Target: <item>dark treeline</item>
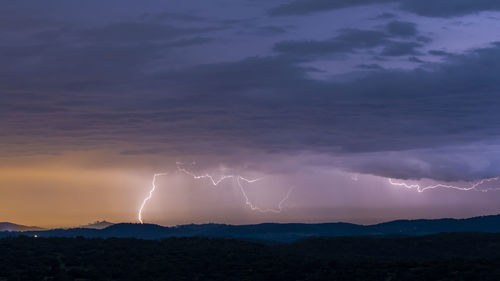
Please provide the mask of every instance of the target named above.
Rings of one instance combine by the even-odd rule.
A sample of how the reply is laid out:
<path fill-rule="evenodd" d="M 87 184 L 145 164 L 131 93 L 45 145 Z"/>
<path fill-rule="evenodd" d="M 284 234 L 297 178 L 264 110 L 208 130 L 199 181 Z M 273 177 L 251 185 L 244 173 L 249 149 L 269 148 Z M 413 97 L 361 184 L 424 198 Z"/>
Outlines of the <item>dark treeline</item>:
<path fill-rule="evenodd" d="M 273 244 L 236 240 L 201 238 L 171 238 L 163 240 L 60 238 L 13 237 L 0 239 L 0 280 L 169 280 L 365 280 L 500 280 L 500 234 L 462 233 L 445 233 L 435 235 L 415 237 L 357 237 L 313 238 L 285 244 Z"/>

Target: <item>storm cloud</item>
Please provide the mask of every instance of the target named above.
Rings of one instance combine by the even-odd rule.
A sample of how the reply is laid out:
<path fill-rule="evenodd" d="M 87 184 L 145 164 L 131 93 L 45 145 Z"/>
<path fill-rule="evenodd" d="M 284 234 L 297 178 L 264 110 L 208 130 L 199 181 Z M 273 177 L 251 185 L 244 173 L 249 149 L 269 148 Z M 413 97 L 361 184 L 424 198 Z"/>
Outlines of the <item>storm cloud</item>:
<path fill-rule="evenodd" d="M 53 152 L 110 145 L 121 148 L 122 155 L 147 155 L 156 152 L 172 155 L 227 154 L 230 162 L 239 162 L 230 154 L 245 149 L 266 153 L 297 155 L 302 153 L 325 154 L 344 159 L 337 168 L 394 178 L 427 178 L 443 180 L 471 180 L 500 173 L 494 166 L 480 169 L 431 157 L 432 151 L 456 154 L 450 147 L 464 147 L 483 142 L 496 143 L 500 133 L 497 125 L 500 84 L 496 76 L 500 69 L 500 43 L 482 42 L 460 52 L 449 52 L 431 37 L 442 29 L 425 32 L 425 22 L 377 18 L 372 26 L 338 27 L 314 36 L 302 31 L 300 23 L 266 15 L 267 6 L 252 13 L 225 18 L 219 14 L 192 14 L 181 11 L 165 12 L 143 11 L 134 15 L 96 21 L 91 25 L 74 22 L 64 17 L 58 18 L 30 14 L 15 16 L 3 13 L 1 29 L 5 36 L 0 47 L 2 94 L 0 101 L 2 140 L 9 148 L 4 154 L 16 154 L 15 144 L 25 143 L 25 151 Z M 401 1 L 399 7 L 422 15 L 447 17 L 498 8 L 493 2 L 440 2 L 429 7 L 410 1 Z M 395 1 L 296 1 L 282 4 L 273 10 L 273 14 L 307 14 L 311 12 L 351 7 L 357 5 L 390 3 Z M 410 155 L 426 163 L 426 170 L 415 171 L 415 167 L 396 164 L 398 155 Z M 498 163 L 497 154 L 481 154 L 484 161 Z M 387 152 L 392 158 L 374 157 Z M 371 155 L 363 164 L 364 154 Z M 311 24 L 324 25 L 311 19 Z M 430 152 L 418 155 L 423 150 Z"/>
<path fill-rule="evenodd" d="M 425 1 L 413 0 L 360 0 L 352 1 L 344 0 L 340 1 L 318 0 L 295 0 L 275 7 L 270 10 L 270 15 L 306 15 L 311 13 L 339 9 L 357 6 L 382 4 L 391 3 L 397 4 L 400 9 L 424 16 L 433 17 L 452 17 L 485 11 L 496 11 L 500 10 L 500 2 L 492 0 L 480 0 L 476 1 L 460 0 L 441 0 L 430 3 Z"/>
<path fill-rule="evenodd" d="M 50 226 L 84 225 L 91 220 L 136 221 L 138 208 L 149 191 L 153 173 L 165 172 L 169 175 L 157 180 L 158 188 L 143 215 L 149 221 L 167 224 L 209 222 L 238 223 L 345 220 L 362 222 L 411 217 L 468 216 L 499 212 L 497 193 L 467 192 L 442 188 L 422 193 L 390 184 L 389 178 L 399 182 L 426 184 L 446 183 L 462 186 L 500 175 L 500 79 L 500 46 L 497 29 L 500 5 L 495 1 L 442 0 L 434 2 L 410 0 L 286 0 L 252 1 L 245 0 L 183 1 L 90 0 L 77 2 L 62 0 L 22 0 L 5 2 L 0 9 L 0 171 L 0 213 L 7 220 L 13 218 L 28 225 L 43 224 Z M 244 185 L 252 203 L 263 208 L 275 208 L 286 193 L 293 189 L 280 214 L 262 214 L 248 209 L 240 187 L 230 180 L 213 189 L 177 170 L 176 162 L 187 163 L 194 173 L 231 174 L 263 179 L 258 184 Z M 480 186 L 494 191 L 500 180 Z"/>

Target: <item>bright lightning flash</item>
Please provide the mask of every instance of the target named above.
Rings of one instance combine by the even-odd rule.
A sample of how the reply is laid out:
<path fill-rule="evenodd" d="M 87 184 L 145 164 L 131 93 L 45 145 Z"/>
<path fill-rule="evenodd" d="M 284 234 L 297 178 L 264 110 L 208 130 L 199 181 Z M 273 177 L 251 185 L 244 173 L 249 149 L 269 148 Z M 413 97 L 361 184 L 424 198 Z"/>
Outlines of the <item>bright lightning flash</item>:
<path fill-rule="evenodd" d="M 416 189 L 420 193 L 421 193 L 427 190 L 439 188 L 445 188 L 458 190 L 463 191 L 479 191 L 484 192 L 496 190 L 500 188 L 494 188 L 478 189 L 478 187 L 488 182 L 496 181 L 500 179 L 500 177 L 490 178 L 482 179 L 477 182 L 465 187 L 455 186 L 456 185 L 439 184 L 424 186 L 417 184 L 408 184 L 404 182 L 397 182 L 392 179 L 389 179 L 389 183 L 392 185 L 405 187 L 409 189 Z"/>
<path fill-rule="evenodd" d="M 156 179 L 157 177 L 166 175 L 168 173 L 157 173 L 159 174 L 154 174 L 154 176 L 152 182 L 152 188 L 149 192 L 149 194 L 143 201 L 140 207 L 138 214 L 138 219 L 142 225 L 143 222 L 142 215 L 142 212 L 147 202 L 151 199 L 153 194 L 156 189 Z"/>
<path fill-rule="evenodd" d="M 264 213 L 269 212 L 280 213 L 282 209 L 282 204 L 288 199 L 290 195 L 293 190 L 293 187 L 289 189 L 286 195 L 278 204 L 278 208 L 276 209 L 269 208 L 267 209 L 262 209 L 252 204 L 247 195 L 241 183 L 241 180 L 245 181 L 248 183 L 252 183 L 258 181 L 258 179 L 252 180 L 247 179 L 240 176 L 237 176 L 236 181 L 245 199 L 245 204 L 250 207 L 252 211 L 258 211 Z"/>
<path fill-rule="evenodd" d="M 257 206 L 251 202 L 241 182 L 252 183 L 258 182 L 262 178 L 252 179 L 248 179 L 243 177 L 239 175 L 222 175 L 217 179 L 213 176 L 209 174 L 198 175 L 184 168 L 183 169 L 184 164 L 176 161 L 177 170 L 185 174 L 190 176 L 196 180 L 207 179 L 211 182 L 213 186 L 217 186 L 222 182 L 228 179 L 235 179 L 237 184 L 239 187 L 245 200 L 245 204 L 253 211 L 258 211 L 262 213 L 269 213 L 267 212 L 280 213 L 282 210 L 282 204 L 288 199 L 290 195 L 294 188 L 289 189 L 285 197 L 278 203 L 277 209 L 269 208 L 264 209 Z M 168 173 L 159 173 L 153 175 L 152 186 L 148 196 L 144 199 L 140 207 L 138 214 L 138 219 L 141 224 L 143 223 L 142 211 L 147 203 L 152 197 L 154 192 L 156 189 L 156 178 L 162 176 L 164 176 Z"/>

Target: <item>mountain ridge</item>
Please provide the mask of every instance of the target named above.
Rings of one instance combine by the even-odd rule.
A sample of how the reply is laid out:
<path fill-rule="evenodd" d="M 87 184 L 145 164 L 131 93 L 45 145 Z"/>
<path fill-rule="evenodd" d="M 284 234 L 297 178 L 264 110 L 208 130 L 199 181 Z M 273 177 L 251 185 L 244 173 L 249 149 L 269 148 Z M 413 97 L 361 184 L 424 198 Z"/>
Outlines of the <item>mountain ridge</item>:
<path fill-rule="evenodd" d="M 173 226 L 168 227 L 155 224 L 121 223 L 113 224 L 101 229 L 80 227 L 76 228 L 27 231 L 21 232 L 0 232 L 0 237 L 22 235 L 42 237 L 73 237 L 102 238 L 124 238 L 157 239 L 172 237 L 196 237 L 227 238 L 283 242 L 289 242 L 311 237 L 367 236 L 387 236 L 391 235 L 418 236 L 448 232 L 471 232 L 500 233 L 500 215 L 491 215 L 460 219 L 445 218 L 441 219 L 398 220 L 370 225 L 361 225 L 341 222 L 329 223 L 267 223 L 248 225 L 210 224 L 192 224 Z"/>
<path fill-rule="evenodd" d="M 115 224 L 116 223 L 112 223 L 105 220 L 101 221 L 96 221 L 92 223 L 89 223 L 89 224 L 77 227 L 78 228 L 98 229 L 102 229 L 106 228 Z"/>
<path fill-rule="evenodd" d="M 0 232 L 6 232 L 4 231 L 14 232 L 31 231 L 44 230 L 43 228 L 34 226 L 27 226 L 13 223 L 9 222 L 0 222 Z"/>

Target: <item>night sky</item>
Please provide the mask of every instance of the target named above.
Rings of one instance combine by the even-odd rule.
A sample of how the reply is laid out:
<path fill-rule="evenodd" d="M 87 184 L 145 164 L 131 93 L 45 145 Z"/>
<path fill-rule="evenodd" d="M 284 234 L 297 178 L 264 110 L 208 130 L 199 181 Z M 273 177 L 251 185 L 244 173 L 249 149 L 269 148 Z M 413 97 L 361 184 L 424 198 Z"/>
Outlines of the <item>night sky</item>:
<path fill-rule="evenodd" d="M 307 222 L 340 221 L 371 223 L 400 218 L 466 217 L 500 213 L 500 180 L 492 179 L 500 175 L 500 0 L 178 0 L 85 0 L 18 0 L 1 3 L 0 17 L 0 220 L 40 226 L 75 226 L 98 220 L 136 222 L 138 209 L 150 190 L 153 173 L 169 173 L 156 179 L 156 189 L 143 212 L 144 221 L 166 225 L 213 222 L 239 224 L 265 222 Z M 177 163 L 194 175 L 238 175 L 258 182 L 241 182 L 249 199 L 247 203 L 236 180 L 229 179 L 214 187 L 208 179 L 196 179 L 180 170 Z M 422 188 L 437 184 L 447 185 L 419 192 L 416 183 Z M 471 190 L 463 190 L 484 179 L 489 180 Z M 282 212 L 260 212 L 250 207 L 278 210 Z"/>

